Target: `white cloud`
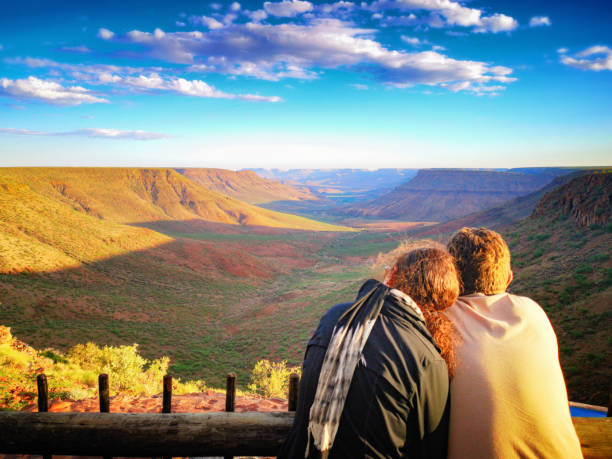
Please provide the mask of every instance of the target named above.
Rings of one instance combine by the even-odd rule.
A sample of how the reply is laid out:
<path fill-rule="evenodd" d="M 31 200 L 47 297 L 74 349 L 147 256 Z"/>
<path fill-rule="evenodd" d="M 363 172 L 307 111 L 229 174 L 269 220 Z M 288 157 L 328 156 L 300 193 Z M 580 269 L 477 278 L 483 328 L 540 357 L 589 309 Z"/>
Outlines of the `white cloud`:
<path fill-rule="evenodd" d="M 518 25 L 518 21 L 506 15 L 498 13 L 488 16 L 482 16 L 483 12 L 479 9 L 466 7 L 455 1 L 449 0 L 378 0 L 370 4 L 362 3 L 362 7 L 379 15 L 383 11 L 426 11 L 430 12 L 429 16 L 419 19 L 413 15 L 403 18 L 404 24 L 396 23 L 401 16 L 387 17 L 391 25 L 413 25 L 419 21 L 431 27 L 439 28 L 447 26 L 474 27 L 475 32 L 496 32 L 514 30 Z M 409 18 L 412 24 L 408 23 Z"/>
<path fill-rule="evenodd" d="M 230 9 L 233 11 L 239 11 L 241 8 L 241 6 L 239 2 L 234 2 L 230 5 Z"/>
<path fill-rule="evenodd" d="M 264 2 L 264 9 L 268 14 L 279 17 L 293 17 L 313 10 L 313 4 L 307 1 L 295 0 L 284 0 L 280 2 Z"/>
<path fill-rule="evenodd" d="M 355 9 L 356 6 L 355 3 L 347 1 L 337 1 L 339 2 L 323 4 L 317 6 L 317 10 L 321 12 L 326 14 L 342 12 L 349 12 Z"/>
<path fill-rule="evenodd" d="M 494 72 L 488 63 L 453 59 L 435 51 L 412 53 L 388 49 L 371 37 L 375 30 L 356 28 L 352 24 L 333 19 L 314 19 L 305 24 L 237 24 L 206 32 L 180 32 L 168 33 L 161 37 L 146 32 L 132 31 L 117 39 L 146 46 L 151 56 L 177 63 L 192 63 L 191 71 L 209 72 L 213 71 L 225 74 L 248 76 L 270 80 L 285 78 L 316 78 L 315 68 L 328 68 L 353 67 L 365 65 L 364 69 L 373 73 L 380 81 L 395 85 L 436 84 L 467 81 L 483 84 L 492 81 L 507 83 L 515 79 Z"/>
<path fill-rule="evenodd" d="M 415 37 L 410 37 L 405 35 L 401 35 L 401 40 L 408 44 L 409 44 L 413 46 L 418 46 L 422 44 L 421 40 L 419 38 Z"/>
<path fill-rule="evenodd" d="M 530 27 L 551 26 L 551 22 L 549 18 L 546 16 L 535 16 L 530 19 L 529 24 Z"/>
<path fill-rule="evenodd" d="M 78 136 L 94 138 L 119 139 L 146 140 L 154 140 L 174 137 L 166 134 L 145 131 L 141 130 L 122 130 L 102 128 L 88 128 L 70 131 L 57 132 L 39 131 L 35 131 L 26 129 L 6 128 L 0 128 L 0 134 L 4 134 L 30 136 Z"/>
<path fill-rule="evenodd" d="M 175 24 L 179 27 L 185 27 L 186 25 L 186 23 L 182 21 L 176 21 Z"/>
<path fill-rule="evenodd" d="M 100 28 L 98 32 L 98 37 L 104 39 L 104 40 L 108 40 L 113 38 L 115 34 L 111 31 L 105 28 Z"/>
<path fill-rule="evenodd" d="M 612 70 L 612 49 L 606 46 L 596 45 L 577 53 L 573 56 L 561 55 L 561 61 L 562 63 L 569 66 L 584 70 L 598 71 L 607 70 Z"/>
<path fill-rule="evenodd" d="M 214 98 L 235 99 L 249 101 L 272 102 L 279 102 L 283 100 L 277 96 L 263 96 L 255 94 L 236 94 L 226 93 L 217 89 L 201 80 L 189 80 L 182 78 L 163 78 L 159 74 L 153 73 L 147 76 L 142 74 L 137 77 L 127 77 L 123 79 L 121 84 L 125 86 L 141 90 L 146 90 L 165 91 L 188 96 L 207 98 Z"/>
<path fill-rule="evenodd" d="M 260 9 L 261 10 L 250 11 L 246 11 L 244 12 L 251 20 L 255 22 L 259 22 L 267 18 L 269 16 L 268 15 L 265 11 Z"/>
<path fill-rule="evenodd" d="M 491 16 L 481 18 L 480 25 L 473 30 L 478 33 L 491 32 L 496 33 L 506 31 L 510 31 L 516 29 L 518 26 L 518 22 L 513 18 L 509 16 L 502 14 L 497 13 Z"/>
<path fill-rule="evenodd" d="M 108 103 L 106 99 L 92 95 L 89 90 L 79 86 L 75 86 L 65 87 L 58 83 L 50 80 L 42 80 L 33 76 L 23 79 L 12 80 L 5 78 L 0 78 L 0 95 L 26 100 L 32 99 L 56 105 L 65 105 L 70 106 L 79 105 L 85 103 Z"/>
<path fill-rule="evenodd" d="M 564 54 L 568 52 L 568 49 L 563 47 L 557 49 L 557 53 L 562 54 Z"/>
<path fill-rule="evenodd" d="M 369 88 L 367 85 L 358 83 L 357 83 L 349 85 L 358 90 L 368 90 Z"/>
<path fill-rule="evenodd" d="M 174 76 L 170 77 L 159 74 L 164 70 L 158 67 L 143 68 L 106 65 L 65 64 L 47 59 L 25 58 L 8 59 L 6 62 L 26 65 L 32 68 L 39 68 L 44 67 L 69 73 L 72 77 L 80 80 L 90 85 L 109 85 L 135 92 L 170 92 L 190 96 L 234 99 L 252 101 L 278 102 L 282 100 L 279 96 L 263 96 L 255 94 L 235 94 L 227 93 L 217 90 L 203 81 L 199 80 L 188 80 Z M 288 74 L 292 72 L 300 72 L 299 68 L 287 68 Z M 202 70 L 192 66 L 192 71 Z M 108 102 L 105 98 L 99 101 Z M 0 85 L 0 95 L 2 95 L 2 89 Z"/>

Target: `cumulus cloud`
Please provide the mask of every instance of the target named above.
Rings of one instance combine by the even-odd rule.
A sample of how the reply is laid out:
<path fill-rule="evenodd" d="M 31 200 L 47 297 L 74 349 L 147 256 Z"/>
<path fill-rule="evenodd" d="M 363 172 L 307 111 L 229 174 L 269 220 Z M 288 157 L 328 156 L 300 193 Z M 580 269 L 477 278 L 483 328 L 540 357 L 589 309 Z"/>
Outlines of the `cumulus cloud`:
<path fill-rule="evenodd" d="M 239 99 L 239 100 L 265 102 L 279 102 L 283 100 L 277 96 L 263 96 L 255 94 L 232 94 L 221 91 L 201 80 L 189 80 L 182 78 L 163 78 L 159 74 L 153 73 L 149 75 L 129 76 L 122 80 L 122 85 L 133 88 L 144 90 L 166 91 L 178 94 L 197 97 L 210 98 Z"/>
<path fill-rule="evenodd" d="M 249 11 L 244 11 L 244 14 L 248 17 L 253 21 L 255 22 L 259 22 L 267 18 L 269 16 L 268 15 L 265 11 L 260 9 L 261 10 Z"/>
<path fill-rule="evenodd" d="M 355 3 L 347 1 L 339 1 L 337 2 L 318 5 L 318 10 L 322 12 L 327 14 L 336 12 L 343 11 L 347 12 L 352 10 L 356 7 Z"/>
<path fill-rule="evenodd" d="M 195 25 L 201 25 L 208 28 L 212 30 L 217 29 L 224 27 L 223 23 L 220 22 L 214 18 L 206 16 L 190 16 L 190 22 Z"/>
<path fill-rule="evenodd" d="M 98 37 L 104 39 L 104 40 L 108 40 L 113 38 L 115 34 L 111 31 L 105 28 L 100 28 L 98 32 Z"/>
<path fill-rule="evenodd" d="M 313 10 L 313 5 L 309 1 L 293 0 L 284 0 L 280 2 L 264 2 L 264 8 L 267 13 L 273 16 L 280 17 L 293 17 Z"/>
<path fill-rule="evenodd" d="M 513 71 L 504 67 L 504 73 L 484 62 L 453 59 L 435 51 L 412 53 L 388 49 L 371 37 L 376 30 L 358 28 L 349 23 L 333 19 L 314 19 L 305 24 L 261 24 L 255 23 L 237 24 L 206 32 L 179 32 L 160 34 L 137 31 L 130 32 L 117 38 L 130 43 L 138 43 L 148 48 L 151 56 L 175 63 L 192 63 L 191 70 L 248 76 L 262 79 L 275 80 L 282 78 L 315 78 L 318 74 L 312 69 L 321 68 L 359 67 L 371 72 L 382 82 L 400 86 L 465 82 L 484 84 L 491 82 L 510 82 L 515 80 L 507 75 Z"/>
<path fill-rule="evenodd" d="M 233 11 L 239 11 L 241 8 L 241 4 L 238 2 L 234 2 L 230 5 L 230 9 Z"/>
<path fill-rule="evenodd" d="M 529 24 L 530 27 L 532 27 L 551 26 L 551 22 L 549 18 L 546 16 L 535 16 L 530 19 Z"/>
<path fill-rule="evenodd" d="M 418 46 L 422 44 L 421 40 L 419 38 L 415 37 L 410 37 L 405 35 L 401 35 L 401 40 L 404 42 L 413 46 Z"/>
<path fill-rule="evenodd" d="M 488 17 L 483 17 L 480 21 L 480 25 L 473 30 L 479 33 L 491 32 L 495 33 L 514 30 L 518 27 L 518 22 L 513 18 L 509 16 L 502 14 L 495 14 Z"/>
<path fill-rule="evenodd" d="M 89 128 L 70 131 L 55 132 L 43 131 L 37 131 L 25 129 L 7 128 L 0 128 L 0 134 L 6 134 L 28 136 L 78 136 L 94 138 L 117 139 L 150 140 L 169 138 L 174 137 L 166 134 L 145 131 L 141 130 L 122 130 L 102 128 Z"/>
<path fill-rule="evenodd" d="M 92 95 L 90 90 L 80 86 L 73 86 L 65 87 L 55 81 L 49 80 L 43 80 L 33 76 L 27 77 L 29 78 L 13 80 L 5 78 L 0 78 L 0 95 L 11 97 L 23 100 L 36 100 L 56 105 L 65 105 L 70 106 L 79 105 L 85 103 L 108 103 L 106 99 Z"/>
<path fill-rule="evenodd" d="M 163 69 L 159 67 L 125 67 L 99 64 L 95 65 L 61 63 L 48 59 L 26 58 L 7 59 L 7 63 L 24 64 L 31 68 L 39 68 L 44 67 L 65 72 L 74 78 L 92 85 L 105 85 L 132 92 L 170 92 L 188 96 L 233 99 L 249 101 L 276 102 L 283 101 L 279 96 L 265 96 L 254 94 L 238 94 L 226 93 L 216 89 L 201 80 L 189 80 L 172 76 L 165 76 L 161 73 Z M 2 95 L 2 80 L 0 80 L 0 95 Z M 68 104 L 55 102 L 56 104 L 71 105 L 76 105 L 77 103 Z M 99 101 L 108 102 L 105 98 Z"/>
<path fill-rule="evenodd" d="M 592 46 L 572 56 L 564 55 L 567 50 L 563 49 L 558 50 L 562 54 L 561 58 L 561 62 L 566 65 L 583 70 L 599 71 L 606 70 L 612 70 L 612 49 L 606 46 L 596 45 L 597 46 Z"/>
<path fill-rule="evenodd" d="M 403 17 L 406 24 L 393 24 L 396 25 L 411 25 L 421 22 L 437 29 L 446 26 L 473 27 L 475 32 L 481 33 L 486 32 L 499 33 L 497 32 L 514 30 L 519 24 L 515 19 L 503 14 L 497 13 L 490 16 L 483 16 L 482 10 L 463 6 L 460 2 L 449 0 L 378 0 L 368 4 L 363 4 L 364 8 L 377 14 L 386 11 L 424 11 L 429 12 L 428 16 L 419 19 L 414 14 Z M 393 19 L 398 17 L 387 18 L 393 23 Z M 407 18 L 413 23 L 408 24 Z"/>

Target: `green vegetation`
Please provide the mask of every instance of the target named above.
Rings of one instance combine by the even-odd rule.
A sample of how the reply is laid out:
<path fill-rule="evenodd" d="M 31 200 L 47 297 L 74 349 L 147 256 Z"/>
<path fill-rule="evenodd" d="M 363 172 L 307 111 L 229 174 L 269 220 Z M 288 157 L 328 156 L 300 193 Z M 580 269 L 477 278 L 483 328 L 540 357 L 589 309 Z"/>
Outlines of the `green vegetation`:
<path fill-rule="evenodd" d="M 612 269 L 610 253 L 612 242 L 610 234 L 592 226 L 586 229 L 578 226 L 573 218 L 550 218 L 545 215 L 538 218 L 528 218 L 506 230 L 504 236 L 510 243 L 515 280 L 510 287 L 511 292 L 531 297 L 544 307 L 557 333 L 561 360 L 571 400 L 606 405 L 608 396 L 609 379 L 612 372 L 612 350 L 608 338 L 612 330 L 612 314 L 609 310 L 612 299 Z"/>
<path fill-rule="evenodd" d="M 264 359 L 256 363 L 251 374 L 251 382 L 248 387 L 250 390 L 266 397 L 277 397 L 284 398 L 288 392 L 289 386 L 289 377 L 293 372 L 301 376 L 301 371 L 300 367 L 289 367 L 286 361 L 274 362 Z"/>
<path fill-rule="evenodd" d="M 65 399 L 78 400 L 97 396 L 98 375 L 103 372 L 109 375 L 111 395 L 121 392 L 136 395 L 153 395 L 161 392 L 163 375 L 167 373 L 169 359 L 165 357 L 150 362 L 138 354 L 137 345 L 127 346 L 106 346 L 102 348 L 91 343 L 76 345 L 65 354 L 55 350 L 49 349 L 39 352 L 14 338 L 7 327 L 0 327 L 0 409 L 19 409 L 35 400 L 36 392 L 36 373 L 45 372 L 48 382 L 50 399 Z M 183 382 L 177 378 L 173 384 L 174 393 L 179 394 L 205 390 L 206 386 L 202 381 L 191 381 Z"/>

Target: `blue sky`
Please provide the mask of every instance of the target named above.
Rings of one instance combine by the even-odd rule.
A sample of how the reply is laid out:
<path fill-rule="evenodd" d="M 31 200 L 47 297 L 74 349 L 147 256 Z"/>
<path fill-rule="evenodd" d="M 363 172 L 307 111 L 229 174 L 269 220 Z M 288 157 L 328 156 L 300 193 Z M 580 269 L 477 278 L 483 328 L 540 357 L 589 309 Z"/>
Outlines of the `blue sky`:
<path fill-rule="evenodd" d="M 257 167 L 490 167 L 611 165 L 612 155 L 612 1 L 530 1 L 386 0 L 359 2 L 260 1 L 226 2 L 141 1 L 61 2 L 29 0 L 3 6 L 0 22 L 0 166 L 181 166 L 238 168 Z"/>

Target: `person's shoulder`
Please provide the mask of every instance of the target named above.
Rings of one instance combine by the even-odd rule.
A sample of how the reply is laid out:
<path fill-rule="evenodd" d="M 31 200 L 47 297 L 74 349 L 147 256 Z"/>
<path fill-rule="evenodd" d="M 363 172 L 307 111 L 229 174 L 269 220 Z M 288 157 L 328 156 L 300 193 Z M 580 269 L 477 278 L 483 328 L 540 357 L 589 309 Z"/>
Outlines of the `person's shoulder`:
<path fill-rule="evenodd" d="M 353 303 L 340 303 L 330 308 L 322 317 L 317 328 L 308 343 L 308 346 L 315 345 L 327 347 L 335 326 L 338 320 L 342 315 Z"/>
<path fill-rule="evenodd" d="M 548 316 L 542 307 L 536 301 L 529 297 L 510 293 L 507 293 L 508 299 L 515 305 L 520 308 L 523 313 L 527 316 L 537 320 L 543 320 L 549 322 Z"/>

